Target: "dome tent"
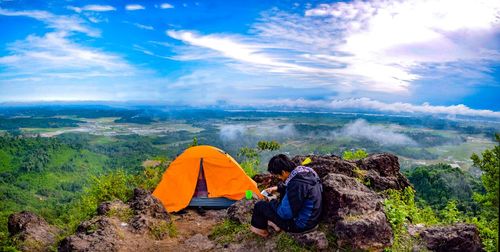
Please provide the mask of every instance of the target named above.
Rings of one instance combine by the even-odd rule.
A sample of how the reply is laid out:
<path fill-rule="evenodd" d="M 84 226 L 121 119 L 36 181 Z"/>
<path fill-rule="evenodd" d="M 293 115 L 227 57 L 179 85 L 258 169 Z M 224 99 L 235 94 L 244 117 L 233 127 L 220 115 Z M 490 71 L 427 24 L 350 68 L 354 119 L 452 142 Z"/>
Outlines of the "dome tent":
<path fill-rule="evenodd" d="M 262 198 L 255 182 L 249 177 L 245 173 L 236 161 L 229 155 L 225 152 L 213 146 L 202 145 L 191 147 L 187 149 L 173 161 L 163 175 L 162 179 L 152 194 L 159 199 L 164 205 L 168 212 L 176 212 L 188 206 L 228 207 L 233 201 L 243 199 L 247 190 L 250 190 Z"/>

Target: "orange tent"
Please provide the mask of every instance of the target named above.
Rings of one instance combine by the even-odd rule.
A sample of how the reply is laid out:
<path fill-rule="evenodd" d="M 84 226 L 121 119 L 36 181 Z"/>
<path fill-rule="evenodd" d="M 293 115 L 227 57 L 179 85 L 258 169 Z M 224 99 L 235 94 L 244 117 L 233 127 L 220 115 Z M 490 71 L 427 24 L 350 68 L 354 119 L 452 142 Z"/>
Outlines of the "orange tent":
<path fill-rule="evenodd" d="M 188 206 L 193 198 L 196 197 L 196 192 L 200 186 L 200 178 L 204 179 L 207 194 L 206 198 L 226 198 L 232 200 L 239 200 L 245 197 L 245 191 L 250 190 L 262 197 L 255 182 L 249 177 L 245 173 L 236 161 L 229 155 L 220 149 L 210 146 L 199 146 L 191 147 L 186 150 L 173 161 L 163 175 L 162 179 L 152 194 L 159 199 L 164 205 L 168 212 L 176 212 Z"/>

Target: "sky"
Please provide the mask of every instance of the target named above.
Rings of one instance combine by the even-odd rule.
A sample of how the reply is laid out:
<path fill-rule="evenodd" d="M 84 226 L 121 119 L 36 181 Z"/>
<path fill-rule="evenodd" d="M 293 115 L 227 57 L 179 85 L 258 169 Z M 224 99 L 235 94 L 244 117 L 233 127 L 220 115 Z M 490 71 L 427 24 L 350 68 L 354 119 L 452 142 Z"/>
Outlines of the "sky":
<path fill-rule="evenodd" d="M 128 101 L 200 106 L 224 105 L 266 107 L 294 107 L 337 110 L 358 108 L 390 112 L 444 114 L 500 118 L 500 0 L 461 0 L 273 1 L 258 0 L 232 1 L 121 1 L 117 0 L 73 1 L 0 0 L 0 102 L 79 101 Z"/>

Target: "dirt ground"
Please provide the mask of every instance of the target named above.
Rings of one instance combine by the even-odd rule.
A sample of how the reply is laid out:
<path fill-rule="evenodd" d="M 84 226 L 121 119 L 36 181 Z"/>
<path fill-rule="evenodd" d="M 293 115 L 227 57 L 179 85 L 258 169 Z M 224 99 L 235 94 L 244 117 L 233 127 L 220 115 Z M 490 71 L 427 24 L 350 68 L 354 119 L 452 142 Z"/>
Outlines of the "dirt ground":
<path fill-rule="evenodd" d="M 171 217 L 175 225 L 178 234 L 174 237 L 167 237 L 162 240 L 157 240 L 153 239 L 147 234 L 132 234 L 128 232 L 124 232 L 124 242 L 121 247 L 120 251 L 131 252 L 154 251 L 197 251 L 198 249 L 185 241 L 198 234 L 205 236 L 209 235 L 216 224 L 220 223 L 226 215 L 226 210 L 207 210 L 204 215 L 199 214 L 196 210 L 190 209 L 181 214 L 172 214 Z"/>

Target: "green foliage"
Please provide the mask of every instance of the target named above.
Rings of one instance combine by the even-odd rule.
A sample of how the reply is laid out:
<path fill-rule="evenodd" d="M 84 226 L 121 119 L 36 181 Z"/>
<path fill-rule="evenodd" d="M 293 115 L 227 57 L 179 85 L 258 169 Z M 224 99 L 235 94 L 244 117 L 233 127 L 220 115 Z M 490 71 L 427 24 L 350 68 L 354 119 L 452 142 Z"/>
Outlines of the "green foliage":
<path fill-rule="evenodd" d="M 442 222 L 448 224 L 452 224 L 463 220 L 462 215 L 458 209 L 457 208 L 457 202 L 454 200 L 452 200 L 447 203 L 445 208 L 441 211 L 440 212 Z"/>
<path fill-rule="evenodd" d="M 214 240 L 219 243 L 224 244 L 230 243 L 235 241 L 238 235 L 240 235 L 243 233 L 248 232 L 249 227 L 248 223 L 247 225 L 240 224 L 235 222 L 228 219 L 224 219 L 224 221 L 219 224 L 216 225 L 212 230 L 210 236 L 209 234 L 209 238 Z"/>
<path fill-rule="evenodd" d="M 105 201 L 120 200 L 124 202 L 128 201 L 132 195 L 133 184 L 133 176 L 122 170 L 118 170 L 99 177 L 93 176 L 91 179 L 91 183 L 89 187 L 85 189 L 81 198 L 69 206 L 65 215 L 61 218 L 64 223 L 60 223 L 60 226 L 65 227 L 67 232 L 72 232 L 80 222 L 93 216 L 96 214 L 96 210 L 99 204 Z"/>
<path fill-rule="evenodd" d="M 149 226 L 151 235 L 157 240 L 161 240 L 165 238 L 168 234 L 169 237 L 175 237 L 178 235 L 177 230 L 173 222 L 168 222 L 164 220 L 160 220 L 160 221 L 153 223 L 150 227 Z"/>
<path fill-rule="evenodd" d="M 192 143 L 188 146 L 191 147 L 198 146 L 199 145 L 198 142 L 198 138 L 197 137 L 193 137 Z"/>
<path fill-rule="evenodd" d="M 278 150 L 282 147 L 281 146 L 278 142 L 274 141 L 259 141 L 257 144 L 257 149 L 260 151 L 266 151 L 264 150 L 273 151 Z"/>
<path fill-rule="evenodd" d="M 415 169 L 405 172 L 405 174 L 415 188 L 417 193 L 417 199 L 425 200 L 430 206 L 437 210 L 442 210 L 449 201 L 453 200 L 456 202 L 458 209 L 464 212 L 476 212 L 478 208 L 477 203 L 473 201 L 472 196 L 474 192 L 479 192 L 483 189 L 479 180 L 474 178 L 470 175 L 457 168 L 453 168 L 447 164 L 437 164 L 433 165 L 416 167 Z"/>
<path fill-rule="evenodd" d="M 125 222 L 129 222 L 134 215 L 134 211 L 133 210 L 129 208 L 126 208 L 120 209 L 113 208 L 106 212 L 106 215 L 112 217 L 116 217 L 122 221 Z"/>
<path fill-rule="evenodd" d="M 417 207 L 414 200 L 415 198 L 415 192 L 411 187 L 407 187 L 401 191 L 392 189 L 386 190 L 387 197 L 384 201 L 384 209 L 389 222 L 393 230 L 394 238 L 393 246 L 390 248 L 394 251 L 403 251 L 408 249 L 411 250 L 412 245 L 415 241 L 411 238 L 407 232 L 406 227 L 409 223 L 414 224 L 422 223 L 423 224 L 430 225 L 437 224 L 439 221 L 434 212 L 428 206 L 422 209 Z"/>
<path fill-rule="evenodd" d="M 500 180 L 499 176 L 500 170 L 500 134 L 496 133 L 495 137 L 498 144 L 491 150 L 485 150 L 480 158 L 477 154 L 473 154 L 471 158 L 474 164 L 483 171 L 481 178 L 486 191 L 484 194 L 476 193 L 473 198 L 481 205 L 481 211 L 478 218 L 472 221 L 478 225 L 481 237 L 486 250 L 489 251 L 494 251 L 498 249 L 499 211 L 499 186 Z"/>
<path fill-rule="evenodd" d="M 242 168 L 249 177 L 252 177 L 258 173 L 257 169 L 260 165 L 260 156 L 261 152 L 266 151 L 272 151 L 279 150 L 281 146 L 275 141 L 259 141 L 256 148 L 252 148 L 246 147 L 240 148 L 237 156 L 243 158 L 243 160 L 240 164 Z"/>
<path fill-rule="evenodd" d="M 134 177 L 134 184 L 141 188 L 151 191 L 155 189 L 158 184 L 161 180 L 163 174 L 170 163 L 170 161 L 166 158 L 161 159 L 156 159 L 154 160 L 160 162 L 158 165 L 145 167 L 142 171 Z"/>
<path fill-rule="evenodd" d="M 364 158 L 368 156 L 367 152 L 361 149 L 359 149 L 355 151 L 344 151 L 342 157 L 345 160 L 356 160 Z"/>
<path fill-rule="evenodd" d="M 253 159 L 251 160 L 246 160 L 240 163 L 240 165 L 244 171 L 249 177 L 254 178 L 252 177 L 258 174 L 258 171 L 255 169 L 257 168 L 259 163 L 258 160 Z"/>

